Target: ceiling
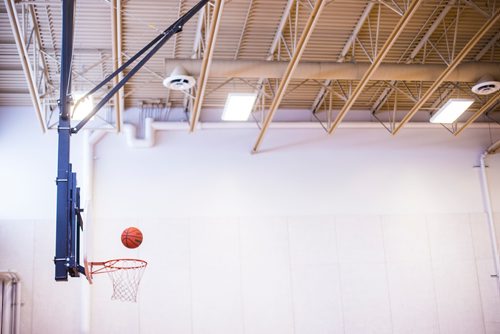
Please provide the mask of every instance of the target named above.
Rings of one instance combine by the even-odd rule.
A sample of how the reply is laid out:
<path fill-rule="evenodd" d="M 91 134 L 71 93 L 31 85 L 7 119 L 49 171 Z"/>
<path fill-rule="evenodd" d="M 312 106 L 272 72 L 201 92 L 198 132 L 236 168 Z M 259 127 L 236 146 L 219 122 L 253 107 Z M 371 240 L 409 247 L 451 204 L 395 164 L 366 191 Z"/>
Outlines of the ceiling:
<path fill-rule="evenodd" d="M 342 122 L 355 121 L 378 122 L 394 135 L 409 122 L 427 122 L 431 114 L 450 98 L 472 98 L 476 101 L 458 123 L 446 127 L 456 135 L 474 122 L 489 122 L 496 125 L 500 119 L 499 94 L 477 95 L 470 90 L 484 74 L 500 81 L 500 0 L 430 0 L 420 1 L 396 0 L 362 1 L 334 0 L 213 0 L 186 24 L 181 33 L 174 35 L 124 87 L 123 91 L 100 112 L 100 118 L 117 129 L 131 109 L 140 110 L 141 117 L 153 117 L 158 121 L 189 120 L 193 130 L 198 121 L 217 121 L 229 92 L 259 92 L 259 98 L 250 121 L 260 123 L 262 135 L 272 121 L 304 121 L 319 122 L 331 134 Z M 0 6 L 0 106 L 28 106 L 38 102 L 41 127 L 50 128 L 57 124 L 56 104 L 58 93 L 61 44 L 61 0 L 5 0 Z M 73 91 L 88 91 L 106 77 L 196 4 L 196 0 L 79 0 L 76 7 L 73 77 Z M 182 65 L 198 82 L 190 91 L 170 91 L 161 83 L 177 65 Z M 32 94 L 21 63 L 8 13 L 8 6 L 14 7 L 20 30 L 18 43 L 25 43 L 27 62 L 31 68 Z M 111 89 L 111 82 L 95 93 L 97 99 Z"/>

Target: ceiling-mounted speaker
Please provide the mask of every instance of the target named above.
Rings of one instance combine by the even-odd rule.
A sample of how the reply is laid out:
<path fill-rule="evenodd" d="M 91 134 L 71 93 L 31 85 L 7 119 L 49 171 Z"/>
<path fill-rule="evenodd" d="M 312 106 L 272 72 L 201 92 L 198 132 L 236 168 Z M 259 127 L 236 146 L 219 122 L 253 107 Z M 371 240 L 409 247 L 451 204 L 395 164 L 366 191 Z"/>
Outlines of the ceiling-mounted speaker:
<path fill-rule="evenodd" d="M 479 95 L 488 95 L 494 93 L 500 89 L 500 82 L 495 80 L 494 79 L 491 75 L 483 75 L 477 84 L 472 87 L 472 92 Z"/>
<path fill-rule="evenodd" d="M 194 86 L 196 81 L 193 77 L 189 75 L 183 67 L 179 65 L 175 67 L 170 76 L 169 76 L 163 80 L 163 85 L 169 89 L 176 90 L 188 90 Z"/>

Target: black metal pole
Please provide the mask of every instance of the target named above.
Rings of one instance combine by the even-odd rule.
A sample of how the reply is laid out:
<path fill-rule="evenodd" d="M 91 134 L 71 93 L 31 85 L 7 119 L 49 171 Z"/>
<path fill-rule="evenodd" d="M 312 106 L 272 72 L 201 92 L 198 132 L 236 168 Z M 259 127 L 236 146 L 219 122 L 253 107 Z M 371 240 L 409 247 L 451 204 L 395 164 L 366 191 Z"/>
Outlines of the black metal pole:
<path fill-rule="evenodd" d="M 68 267 L 71 238 L 68 238 L 70 231 L 71 214 L 69 181 L 71 177 L 70 152 L 71 121 L 70 116 L 70 93 L 73 40 L 74 18 L 75 0 L 63 0 L 62 7 L 62 36 L 60 86 L 59 113 L 58 138 L 58 170 L 56 182 L 57 186 L 56 238 L 55 267 L 55 277 L 56 281 L 67 280 L 68 274 Z"/>

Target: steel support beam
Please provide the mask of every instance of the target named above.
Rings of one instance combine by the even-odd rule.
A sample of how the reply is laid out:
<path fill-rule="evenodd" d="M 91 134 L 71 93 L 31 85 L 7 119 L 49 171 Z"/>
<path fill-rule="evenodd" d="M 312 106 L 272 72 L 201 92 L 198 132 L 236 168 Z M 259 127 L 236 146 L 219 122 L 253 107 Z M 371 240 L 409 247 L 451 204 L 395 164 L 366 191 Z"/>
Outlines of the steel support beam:
<path fill-rule="evenodd" d="M 398 133 L 405 124 L 409 122 L 416 113 L 427 101 L 447 78 L 451 72 L 455 70 L 455 69 L 465 57 L 488 31 L 493 27 L 500 18 L 500 10 L 497 10 L 483 25 L 479 30 L 469 41 L 449 65 L 439 76 L 433 83 L 429 89 L 424 93 L 422 97 L 413 107 L 391 133 L 394 135 Z"/>
<path fill-rule="evenodd" d="M 476 61 L 480 61 L 482 57 L 486 54 L 489 49 L 493 47 L 496 42 L 500 39 L 500 31 L 498 31 L 496 35 L 485 45 L 476 56 L 474 59 Z"/>
<path fill-rule="evenodd" d="M 344 46 L 338 58 L 338 62 L 345 62 L 345 57 L 349 51 L 353 43 L 355 42 L 356 38 L 369 15 L 372 9 L 376 2 L 369 2 L 365 8 L 363 12 L 351 34 Z M 327 78 L 324 82 L 313 103 L 312 108 L 314 112 L 320 105 L 323 101 L 326 94 L 326 88 L 331 84 L 331 80 Z"/>
<path fill-rule="evenodd" d="M 243 28 L 241 33 L 240 36 L 234 57 L 234 59 L 238 59 L 240 50 L 244 39 L 248 22 L 249 19 L 252 13 L 252 8 L 254 4 L 254 0 L 250 0 L 249 3 L 246 16 L 243 24 Z"/>
<path fill-rule="evenodd" d="M 361 29 L 369 15 L 372 9 L 375 4 L 375 2 L 369 2 L 365 8 L 361 16 L 351 34 L 348 40 L 344 46 L 339 57 L 338 61 L 340 62 L 344 62 L 345 58 L 351 47 L 354 43 Z"/>
<path fill-rule="evenodd" d="M 224 0 L 215 0 L 210 28 L 203 57 L 200 76 L 199 76 L 196 94 L 192 111 L 190 121 L 190 132 L 193 132 L 199 119 L 203 102 L 211 64 L 213 56 L 213 53 L 221 19 L 224 2 Z"/>
<path fill-rule="evenodd" d="M 342 108 L 328 131 L 331 135 L 342 121 L 346 114 L 354 104 L 357 99 L 361 94 L 364 88 L 371 78 L 392 46 L 411 19 L 423 1 L 421 0 L 417 0 L 412 2 L 389 36 L 369 68 L 365 73 L 359 83 L 354 90 L 352 94 Z"/>
<path fill-rule="evenodd" d="M 193 44 L 193 51 L 190 59 L 198 59 L 201 57 L 202 49 L 203 34 L 203 30 L 205 26 L 205 16 L 208 11 L 208 5 L 206 10 L 200 11 L 198 15 L 196 33 Z M 191 103 L 194 99 L 192 95 L 194 91 L 194 88 L 192 88 L 184 94 L 183 109 L 187 111 Z M 167 91 L 167 97 L 166 101 L 167 105 L 170 103 L 169 99 L 170 95 L 170 91 Z M 165 73 L 171 73 L 170 71 Z M 192 109 L 192 103 L 191 105 L 191 111 Z"/>
<path fill-rule="evenodd" d="M 484 10 L 475 3 L 478 1 L 465 0 L 461 0 L 475 10 L 480 14 L 487 18 L 489 18 L 489 13 Z"/>
<path fill-rule="evenodd" d="M 122 56 L 121 25 L 121 0 L 111 0 L 111 7 L 112 29 L 112 50 L 113 72 L 115 72 L 122 64 Z M 124 105 L 123 101 L 124 97 L 124 87 L 118 91 L 118 92 L 114 97 L 114 104 L 116 123 L 116 128 L 117 132 L 120 132 L 121 124 L 121 117 L 123 110 L 122 108 Z M 117 85 L 120 80 L 120 76 L 115 76 L 113 79 L 113 85 Z"/>
<path fill-rule="evenodd" d="M 454 132 L 455 137 L 456 136 L 463 132 L 464 130 L 478 118 L 483 114 L 489 110 L 490 108 L 494 107 L 496 103 L 500 100 L 500 91 L 497 91 L 487 102 L 468 119 L 458 130 Z"/>
<path fill-rule="evenodd" d="M 457 0 L 450 0 L 446 6 L 443 9 L 436 19 L 429 28 L 413 51 L 412 52 L 406 62 L 410 63 L 414 61 L 414 59 L 427 42 L 436 29 L 442 21 L 446 16 L 453 6 Z M 388 98 L 392 93 L 394 89 L 387 87 L 382 93 L 377 100 L 373 105 L 371 109 L 373 113 L 377 113 L 382 107 L 386 102 Z M 395 80 L 390 83 L 395 85 Z"/>
<path fill-rule="evenodd" d="M 280 38 L 282 37 L 283 31 L 295 0 L 288 0 L 288 1 L 281 17 L 281 19 L 275 34 L 273 41 L 269 50 L 268 55 L 266 60 L 271 62 L 274 58 L 274 54 L 278 45 Z M 266 77 L 260 75 L 257 85 L 259 88 L 257 100 L 265 93 L 265 89 L 263 85 L 264 81 Z"/>
<path fill-rule="evenodd" d="M 441 23 L 442 21 L 455 4 L 456 0 L 450 0 L 433 23 L 429 28 L 418 44 L 412 52 L 409 57 L 409 61 L 413 61 L 413 60 L 417 55 L 425 44 L 429 39 L 436 29 Z"/>
<path fill-rule="evenodd" d="M 42 42 L 39 27 L 37 23 L 36 18 L 34 11 L 34 7 L 33 6 L 29 6 L 29 11 L 33 24 L 34 34 L 35 32 L 36 44 L 41 49 L 42 47 Z M 46 85 L 50 87 L 52 89 L 53 87 L 51 82 L 49 82 L 50 76 L 49 77 L 48 66 L 45 57 L 43 57 L 40 53 L 39 57 L 42 65 L 42 69 L 45 80 Z M 47 92 L 42 92 L 42 94 L 43 94 Z"/>
<path fill-rule="evenodd" d="M 123 50 L 122 27 L 122 0 L 116 0 L 116 22 L 117 44 L 117 51 L 118 55 L 117 60 L 117 65 L 119 69 L 123 64 Z M 121 131 L 122 119 L 123 114 L 125 111 L 125 86 L 118 91 L 119 116 L 117 114 L 116 125 L 117 131 L 119 132 Z M 118 75 L 118 81 L 123 80 L 123 74 L 121 71 Z"/>
<path fill-rule="evenodd" d="M 117 0 L 116 14 L 117 12 L 117 54 L 118 52 L 117 65 L 119 69 L 123 64 L 123 47 L 122 28 L 123 24 L 122 23 L 122 0 Z M 118 133 L 121 130 L 122 116 L 125 111 L 125 86 L 118 91 L 118 101 L 120 108 L 120 112 L 119 116 L 116 120 L 116 125 Z M 118 81 L 121 81 L 123 78 L 123 72 L 118 73 Z"/>
<path fill-rule="evenodd" d="M 288 85 L 306 47 L 307 43 L 311 36 L 315 26 L 319 19 L 321 12 L 325 5 L 325 0 L 317 0 L 311 12 L 293 55 L 289 63 L 284 75 L 281 80 L 278 88 L 262 126 L 260 133 L 254 146 L 252 151 L 256 153 L 271 122 L 285 94 Z"/>
<path fill-rule="evenodd" d="M 281 37 L 289 16 L 293 5 L 295 1 L 296 0 L 288 0 L 287 4 L 283 13 L 279 24 L 275 35 L 272 43 L 270 49 L 267 59 L 268 60 L 272 60 L 280 39 L 281 39 Z"/>
<path fill-rule="evenodd" d="M 23 70 L 32 102 L 43 133 L 45 133 L 47 129 L 43 114 L 43 108 L 41 103 L 40 96 L 33 72 L 29 62 L 29 56 L 26 45 L 22 36 L 22 30 L 18 19 L 14 1 L 12 0 L 4 0 L 11 27 L 14 37 L 16 45 L 20 58 Z"/>
<path fill-rule="evenodd" d="M 198 18 L 197 25 L 196 33 L 193 45 L 193 52 L 191 58 L 192 59 L 197 59 L 199 58 L 201 42 L 202 38 L 202 30 L 204 25 L 205 13 L 207 11 L 200 11 Z"/>

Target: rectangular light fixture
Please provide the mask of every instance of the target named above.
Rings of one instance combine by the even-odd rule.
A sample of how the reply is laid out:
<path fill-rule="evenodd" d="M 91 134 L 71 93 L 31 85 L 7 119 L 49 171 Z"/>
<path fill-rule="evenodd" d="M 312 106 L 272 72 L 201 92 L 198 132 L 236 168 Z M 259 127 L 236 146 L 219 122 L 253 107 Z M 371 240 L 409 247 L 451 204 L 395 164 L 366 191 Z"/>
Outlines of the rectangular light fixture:
<path fill-rule="evenodd" d="M 257 97 L 257 93 L 229 93 L 227 98 L 222 116 L 222 120 L 227 121 L 247 121 L 255 103 Z"/>
<path fill-rule="evenodd" d="M 94 105 L 92 97 L 91 95 L 80 102 L 76 108 L 72 107 L 71 114 L 71 119 L 76 120 L 82 120 L 93 110 L 94 106 Z M 75 92 L 72 94 L 73 98 L 73 102 L 74 104 L 84 96 L 86 94 L 83 92 Z"/>
<path fill-rule="evenodd" d="M 454 123 L 475 101 L 471 99 L 450 99 L 431 117 L 430 122 L 433 123 L 442 123 L 447 124 Z"/>

